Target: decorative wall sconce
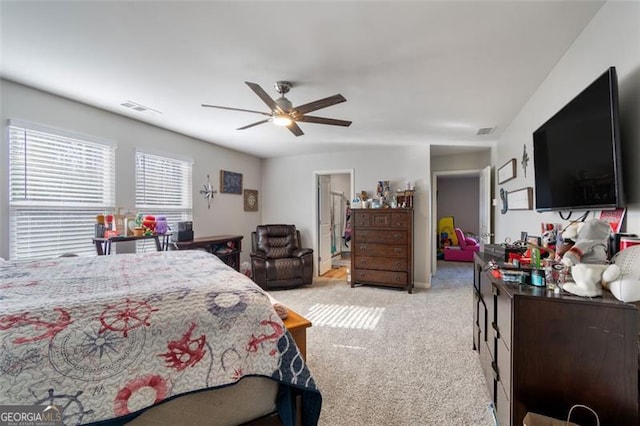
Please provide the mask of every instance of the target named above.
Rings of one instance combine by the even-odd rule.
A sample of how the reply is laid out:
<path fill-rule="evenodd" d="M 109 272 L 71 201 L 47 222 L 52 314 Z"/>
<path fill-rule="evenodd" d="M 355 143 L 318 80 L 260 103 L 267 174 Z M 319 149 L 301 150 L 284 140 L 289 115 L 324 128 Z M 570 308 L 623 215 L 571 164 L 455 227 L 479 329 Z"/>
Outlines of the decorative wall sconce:
<path fill-rule="evenodd" d="M 214 198 L 214 194 L 216 194 L 218 190 L 214 190 L 210 181 L 210 176 L 211 175 L 207 174 L 207 182 L 203 185 L 203 189 L 199 190 L 200 194 L 203 194 L 204 198 L 207 200 L 208 204 L 208 208 L 210 209 L 211 200 Z"/>

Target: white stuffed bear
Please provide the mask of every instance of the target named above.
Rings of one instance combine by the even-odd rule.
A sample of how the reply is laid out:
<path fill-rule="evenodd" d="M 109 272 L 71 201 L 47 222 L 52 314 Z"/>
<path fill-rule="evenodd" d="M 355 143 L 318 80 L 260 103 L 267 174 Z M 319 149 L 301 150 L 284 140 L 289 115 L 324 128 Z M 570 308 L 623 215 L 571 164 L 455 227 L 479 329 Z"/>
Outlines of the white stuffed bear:
<path fill-rule="evenodd" d="M 569 227 L 566 229 L 577 229 L 577 236 L 569 236 L 563 233 L 563 238 L 570 238 L 576 243 L 562 256 L 562 263 L 568 266 L 572 266 L 580 263 L 595 264 L 605 264 L 607 261 L 607 251 L 610 232 L 611 229 L 607 221 L 596 219 L 592 219 L 585 222 L 577 227 Z"/>
<path fill-rule="evenodd" d="M 612 258 L 612 262 L 619 268 L 620 274 L 617 279 L 609 280 L 604 284 L 618 300 L 625 302 L 633 302 L 640 301 L 640 245 L 636 245 L 627 248 L 619 252 Z"/>
<path fill-rule="evenodd" d="M 607 222 L 599 219 L 592 219 L 583 223 L 568 227 L 563 234 L 563 238 L 572 240 L 576 243 L 562 256 L 562 263 L 571 267 L 571 275 L 574 282 L 567 282 L 562 286 L 563 290 L 580 296 L 591 297 L 601 296 L 603 285 L 618 278 L 620 271 L 615 265 L 607 265 L 607 250 L 611 228 Z"/>
<path fill-rule="evenodd" d="M 614 264 L 609 265 L 599 264 L 587 264 L 581 263 L 571 267 L 571 272 L 574 282 L 567 281 L 563 284 L 562 289 L 579 296 L 590 297 L 594 297 L 602 295 L 602 286 L 606 287 L 620 276 L 620 269 Z"/>

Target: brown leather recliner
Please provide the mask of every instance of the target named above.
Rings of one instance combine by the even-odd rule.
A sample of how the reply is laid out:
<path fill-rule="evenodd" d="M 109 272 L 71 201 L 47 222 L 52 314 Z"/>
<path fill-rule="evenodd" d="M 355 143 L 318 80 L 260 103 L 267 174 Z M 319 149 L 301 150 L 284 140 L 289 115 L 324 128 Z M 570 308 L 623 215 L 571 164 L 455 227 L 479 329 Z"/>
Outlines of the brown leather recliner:
<path fill-rule="evenodd" d="M 300 247 L 300 233 L 294 225 L 258 225 L 252 235 L 252 250 L 251 254 L 252 276 L 255 283 L 265 290 L 277 288 L 288 288 L 301 285 L 312 284 L 313 272 L 313 249 Z"/>

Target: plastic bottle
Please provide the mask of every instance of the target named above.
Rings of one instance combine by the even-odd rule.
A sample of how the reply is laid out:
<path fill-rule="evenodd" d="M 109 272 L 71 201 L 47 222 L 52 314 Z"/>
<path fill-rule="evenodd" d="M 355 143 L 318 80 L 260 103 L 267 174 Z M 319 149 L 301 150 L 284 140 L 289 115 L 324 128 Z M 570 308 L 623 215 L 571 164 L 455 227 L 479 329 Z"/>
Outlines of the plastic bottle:
<path fill-rule="evenodd" d="M 541 264 L 540 263 L 540 250 L 537 248 L 532 248 L 531 251 L 531 267 L 536 269 L 540 268 Z"/>

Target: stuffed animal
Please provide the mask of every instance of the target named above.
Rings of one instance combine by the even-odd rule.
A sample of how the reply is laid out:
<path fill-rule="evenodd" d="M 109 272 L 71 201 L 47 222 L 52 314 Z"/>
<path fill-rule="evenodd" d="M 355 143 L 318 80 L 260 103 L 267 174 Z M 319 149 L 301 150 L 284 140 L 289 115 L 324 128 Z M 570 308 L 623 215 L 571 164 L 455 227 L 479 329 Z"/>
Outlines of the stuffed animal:
<path fill-rule="evenodd" d="M 593 297 L 601 295 L 603 285 L 618 278 L 620 271 L 616 265 L 607 265 L 607 251 L 611 226 L 604 220 L 592 219 L 583 223 L 572 223 L 562 233 L 563 240 L 575 242 L 562 256 L 561 263 L 571 267 L 571 275 L 574 282 L 567 282 L 562 286 L 563 290 L 580 296 Z"/>
<path fill-rule="evenodd" d="M 557 234 L 556 248 L 555 253 L 555 259 L 558 263 L 561 261 L 564 255 L 575 243 L 575 239 L 577 239 L 578 231 L 582 226 L 584 222 L 571 222 L 566 228 Z"/>
<path fill-rule="evenodd" d="M 579 296 L 590 297 L 594 297 L 602 295 L 602 288 L 607 287 L 609 283 L 617 279 L 620 275 L 620 269 L 614 264 L 607 265 L 603 264 L 590 264 L 581 263 L 571 267 L 571 272 L 574 282 L 565 282 L 561 289 Z"/>
<path fill-rule="evenodd" d="M 563 238 L 571 238 L 575 243 L 562 257 L 562 263 L 568 266 L 572 266 L 580 263 L 593 264 L 605 264 L 607 261 L 607 252 L 611 228 L 606 220 L 592 219 L 583 223 L 576 228 L 568 227 L 569 233 L 563 231 Z M 577 230 L 577 234 L 573 239 L 573 232 Z"/>
<path fill-rule="evenodd" d="M 604 285 L 616 298 L 626 303 L 640 301 L 640 245 L 636 245 L 624 249 L 616 254 L 611 260 L 613 264 L 619 268 L 620 272 L 619 277 L 605 281 Z"/>

